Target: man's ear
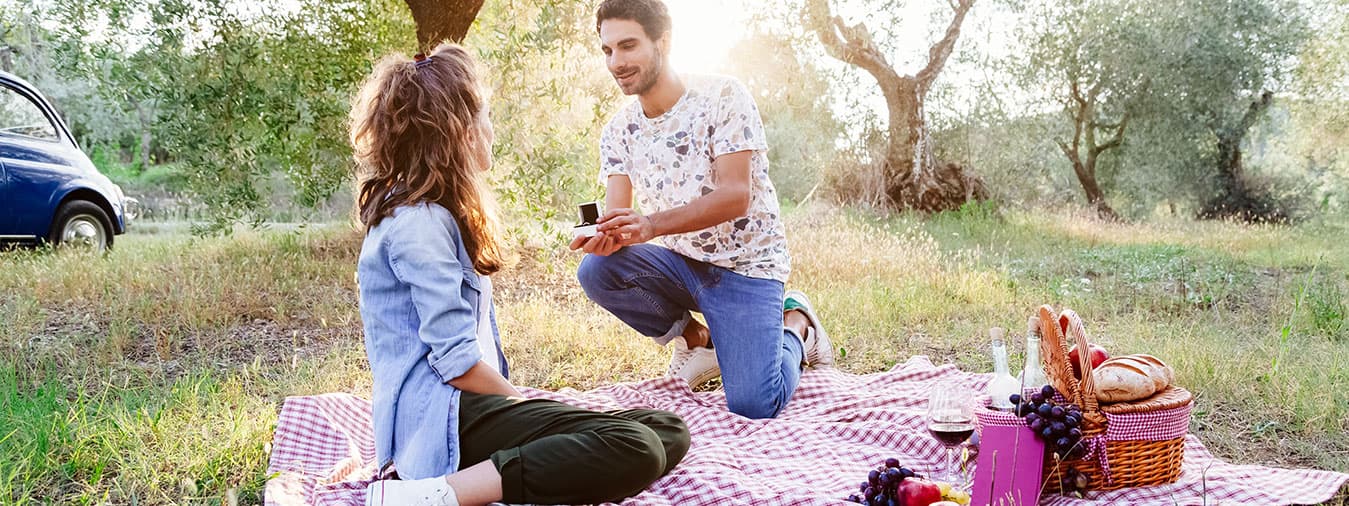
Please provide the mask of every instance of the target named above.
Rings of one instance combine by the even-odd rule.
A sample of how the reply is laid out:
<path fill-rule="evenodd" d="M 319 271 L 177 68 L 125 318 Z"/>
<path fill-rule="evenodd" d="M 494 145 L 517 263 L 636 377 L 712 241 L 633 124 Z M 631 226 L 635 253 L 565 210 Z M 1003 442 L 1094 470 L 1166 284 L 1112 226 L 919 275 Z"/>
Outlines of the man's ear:
<path fill-rule="evenodd" d="M 671 46 L 672 35 L 670 30 L 666 30 L 656 42 L 657 43 L 657 47 L 662 55 L 669 55 Z"/>

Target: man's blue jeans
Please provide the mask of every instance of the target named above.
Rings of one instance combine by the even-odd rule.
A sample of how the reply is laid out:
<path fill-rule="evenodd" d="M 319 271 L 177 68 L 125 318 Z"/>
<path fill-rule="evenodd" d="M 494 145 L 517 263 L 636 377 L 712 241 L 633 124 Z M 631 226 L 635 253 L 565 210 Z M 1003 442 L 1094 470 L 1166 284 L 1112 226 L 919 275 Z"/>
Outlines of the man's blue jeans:
<path fill-rule="evenodd" d="M 578 279 L 588 297 L 637 331 L 663 345 L 681 334 L 691 318 L 691 312 L 700 312 L 705 318 L 715 350 L 730 411 L 751 418 L 774 418 L 786 405 L 799 382 L 803 354 L 802 341 L 783 325 L 783 284 L 776 280 L 745 277 L 728 269 L 693 260 L 656 245 L 640 244 L 623 248 L 609 256 L 586 255 L 578 268 Z"/>

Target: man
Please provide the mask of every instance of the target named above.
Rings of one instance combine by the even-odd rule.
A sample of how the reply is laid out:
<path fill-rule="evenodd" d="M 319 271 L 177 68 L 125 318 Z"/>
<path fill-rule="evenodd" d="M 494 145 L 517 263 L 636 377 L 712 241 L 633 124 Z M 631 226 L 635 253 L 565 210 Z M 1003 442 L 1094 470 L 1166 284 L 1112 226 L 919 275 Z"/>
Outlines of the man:
<path fill-rule="evenodd" d="M 570 247 L 590 253 L 581 262 L 577 277 L 590 298 L 636 330 L 662 345 L 674 341 L 669 373 L 695 386 L 721 374 L 730 411 L 752 418 L 773 418 L 783 409 L 797 385 L 803 365 L 830 365 L 833 361 L 831 345 L 808 298 L 799 291 L 783 292 L 791 268 L 776 193 L 769 178 L 764 128 L 752 98 L 742 84 L 729 77 L 678 75 L 669 67 L 670 17 L 661 0 L 604 0 L 597 12 L 597 29 L 608 68 L 624 94 L 639 97 L 613 117 L 602 134 L 600 179 L 606 186 L 606 213 L 600 218 L 597 235 L 575 239 Z M 691 312 L 701 312 L 707 326 L 692 318 Z M 634 195 L 642 212 L 632 208 Z M 659 238 L 660 245 L 646 243 Z"/>

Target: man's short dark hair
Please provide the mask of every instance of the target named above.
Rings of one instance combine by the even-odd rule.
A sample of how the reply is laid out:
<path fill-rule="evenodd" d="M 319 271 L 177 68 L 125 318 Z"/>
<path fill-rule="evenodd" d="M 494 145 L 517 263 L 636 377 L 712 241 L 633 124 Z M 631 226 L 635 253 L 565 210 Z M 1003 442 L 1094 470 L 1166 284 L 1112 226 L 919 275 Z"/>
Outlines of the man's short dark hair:
<path fill-rule="evenodd" d="M 635 21 L 641 25 L 649 39 L 656 41 L 671 28 L 671 20 L 666 5 L 660 0 L 604 0 L 598 8 L 596 14 L 596 27 L 598 32 L 601 22 L 610 19 L 623 19 Z"/>

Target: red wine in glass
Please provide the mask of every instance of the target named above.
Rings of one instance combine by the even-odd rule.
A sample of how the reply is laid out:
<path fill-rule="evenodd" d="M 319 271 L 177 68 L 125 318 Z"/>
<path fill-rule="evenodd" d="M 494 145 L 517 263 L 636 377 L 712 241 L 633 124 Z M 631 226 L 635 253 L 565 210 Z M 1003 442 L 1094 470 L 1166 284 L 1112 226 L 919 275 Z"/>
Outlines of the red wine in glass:
<path fill-rule="evenodd" d="M 943 421 L 935 420 L 929 422 L 928 429 L 933 436 L 947 448 L 954 448 L 969 438 L 974 431 L 975 427 L 971 419 L 953 419 L 949 421 L 941 420 Z"/>
<path fill-rule="evenodd" d="M 959 471 L 954 449 L 971 436 L 975 429 L 971 396 L 968 389 L 958 384 L 946 383 L 935 387 L 930 394 L 927 418 L 927 427 L 931 435 L 946 448 L 946 462 L 945 469 L 932 473 L 932 479 L 957 484 L 963 489 L 966 479 Z"/>

